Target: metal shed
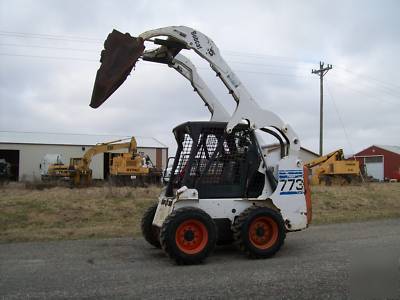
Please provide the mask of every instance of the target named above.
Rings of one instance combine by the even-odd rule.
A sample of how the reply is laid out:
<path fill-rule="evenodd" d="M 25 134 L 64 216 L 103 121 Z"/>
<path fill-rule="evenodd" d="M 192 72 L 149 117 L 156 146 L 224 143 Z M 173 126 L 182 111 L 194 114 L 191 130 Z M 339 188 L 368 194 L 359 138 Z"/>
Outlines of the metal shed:
<path fill-rule="evenodd" d="M 72 157 L 81 157 L 87 149 L 96 144 L 123 139 L 129 139 L 129 136 L 107 135 L 77 134 L 59 133 L 25 132 L 0 131 L 0 159 L 3 158 L 11 165 L 12 180 L 25 180 L 30 181 L 40 179 L 40 162 L 46 154 L 61 154 L 66 163 Z M 138 151 L 148 155 L 155 165 L 161 168 L 165 168 L 168 156 L 168 147 L 156 139 L 151 137 L 135 136 L 138 147 Z M 91 165 L 94 179 L 105 179 L 108 174 L 108 152 L 94 156 Z"/>
<path fill-rule="evenodd" d="M 269 144 L 271 145 L 266 145 L 262 146 L 263 150 L 272 161 L 278 161 L 280 158 L 280 145 L 278 144 Z M 303 147 L 300 148 L 299 156 L 302 161 L 305 162 L 309 161 L 318 157 L 320 156 L 316 153 Z"/>
<path fill-rule="evenodd" d="M 378 145 L 373 145 L 359 152 L 354 155 L 355 157 L 365 169 L 367 175 L 381 181 L 386 180 L 395 179 L 400 180 L 400 146 Z"/>

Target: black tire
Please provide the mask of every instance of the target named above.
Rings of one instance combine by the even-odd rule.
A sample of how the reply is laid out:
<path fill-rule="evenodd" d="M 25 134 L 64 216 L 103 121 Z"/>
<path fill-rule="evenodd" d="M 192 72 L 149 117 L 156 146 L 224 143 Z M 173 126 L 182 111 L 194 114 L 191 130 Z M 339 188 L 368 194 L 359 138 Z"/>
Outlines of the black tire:
<path fill-rule="evenodd" d="M 141 223 L 141 228 L 142 234 L 146 241 L 150 244 L 157 248 L 161 248 L 160 240 L 159 239 L 160 229 L 152 224 L 156 211 L 158 204 L 153 205 L 147 209 L 142 218 Z"/>
<path fill-rule="evenodd" d="M 214 250 L 217 238 L 217 231 L 215 223 L 209 215 L 200 209 L 192 207 L 184 207 L 174 211 L 167 217 L 162 226 L 160 235 L 160 239 L 162 247 L 169 257 L 174 260 L 179 264 L 199 264 Z"/>
<path fill-rule="evenodd" d="M 239 249 L 251 258 L 259 259 L 260 258 L 268 258 L 274 255 L 280 249 L 284 242 L 286 235 L 286 230 L 283 219 L 280 213 L 272 209 L 265 207 L 251 206 L 242 212 L 236 219 L 232 227 L 235 243 Z"/>

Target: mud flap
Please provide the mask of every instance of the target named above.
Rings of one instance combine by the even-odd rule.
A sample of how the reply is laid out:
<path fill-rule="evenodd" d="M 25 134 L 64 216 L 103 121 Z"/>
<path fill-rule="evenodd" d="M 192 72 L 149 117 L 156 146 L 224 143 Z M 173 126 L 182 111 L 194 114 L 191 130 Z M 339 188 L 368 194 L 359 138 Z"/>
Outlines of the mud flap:
<path fill-rule="evenodd" d="M 130 73 L 135 64 L 142 55 L 145 49 L 143 39 L 133 37 L 128 33 L 124 34 L 114 29 L 108 36 L 104 43 L 104 49 L 101 54 L 101 65 L 97 72 L 91 99 L 90 106 L 93 108 L 97 108 L 109 98 L 122 84 Z"/>

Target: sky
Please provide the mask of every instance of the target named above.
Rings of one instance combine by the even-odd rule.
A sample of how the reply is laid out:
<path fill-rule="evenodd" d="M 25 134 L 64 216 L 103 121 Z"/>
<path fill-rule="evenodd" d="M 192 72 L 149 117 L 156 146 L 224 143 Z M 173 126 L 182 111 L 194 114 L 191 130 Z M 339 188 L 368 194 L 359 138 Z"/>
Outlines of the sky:
<path fill-rule="evenodd" d="M 0 0 L 0 131 L 7 131 L 129 135 L 154 137 L 174 150 L 176 146 L 171 130 L 179 124 L 191 120 L 209 120 L 210 114 L 187 80 L 167 66 L 138 61 L 135 69 L 122 86 L 98 110 L 89 107 L 94 81 L 104 40 L 113 28 L 136 36 L 145 31 L 165 26 L 182 25 L 192 27 L 209 36 L 219 48 L 224 58 L 258 103 L 264 108 L 274 112 L 295 129 L 303 147 L 315 152 L 319 151 L 319 77 L 310 71 L 319 67 L 319 60 L 334 66 L 324 77 L 324 154 L 342 147 L 348 156 L 372 145 L 399 145 L 400 87 L 399 75 L 400 32 L 400 1 L 157 1 L 42 1 Z M 235 105 L 225 88 L 206 63 L 193 53 L 183 52 L 195 63 L 201 75 L 228 111 L 233 112 Z"/>

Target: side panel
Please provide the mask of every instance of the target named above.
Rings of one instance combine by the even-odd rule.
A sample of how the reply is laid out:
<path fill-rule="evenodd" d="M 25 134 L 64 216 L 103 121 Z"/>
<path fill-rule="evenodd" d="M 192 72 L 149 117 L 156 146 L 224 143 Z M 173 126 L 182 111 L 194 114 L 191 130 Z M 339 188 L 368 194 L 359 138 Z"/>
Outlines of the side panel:
<path fill-rule="evenodd" d="M 179 199 L 178 201 L 174 198 L 167 198 L 162 194 L 159 199 L 159 203 L 153 224 L 160 227 L 166 218 L 172 210 L 187 206 L 192 206 L 201 208 L 213 218 L 229 218 L 232 222 L 243 210 L 252 205 L 262 205 L 271 199 L 273 203 L 280 211 L 285 222 L 286 227 L 290 231 L 305 229 L 308 224 L 308 217 L 311 217 L 311 213 L 307 214 L 311 210 L 310 201 L 308 210 L 306 202 L 304 174 L 301 162 L 294 157 L 290 156 L 283 159 L 279 162 L 279 180 L 278 185 L 275 191 L 270 197 L 254 199 L 235 198 L 215 199 L 198 199 L 198 194 L 197 190 L 184 187 L 177 191 Z"/>
<path fill-rule="evenodd" d="M 287 156 L 279 162 L 279 178 L 278 185 L 274 193 L 270 197 L 275 205 L 281 210 L 281 213 L 286 225 L 289 230 L 299 230 L 307 227 L 307 210 L 306 199 L 304 191 L 304 176 L 302 164 L 295 156 Z"/>
<path fill-rule="evenodd" d="M 308 168 L 307 167 L 303 167 L 304 177 L 304 191 L 306 200 L 307 218 L 307 225 L 309 225 L 311 223 L 312 219 L 312 209 L 311 190 L 309 180 Z"/>
<path fill-rule="evenodd" d="M 163 200 L 159 202 L 155 218 L 153 224 L 159 227 L 161 227 L 166 217 L 174 210 L 184 207 L 190 206 L 200 208 L 210 215 L 213 219 L 222 218 L 227 218 L 233 222 L 236 217 L 247 208 L 253 205 L 263 206 L 266 202 L 265 200 L 249 199 L 210 199 L 188 200 L 175 201 L 171 199 L 169 200 Z M 282 211 L 282 216 L 289 231 L 303 229 L 307 227 L 307 222 L 306 209 L 304 204 L 304 211 L 300 208 L 297 210 L 299 211 L 298 215 L 288 210 Z M 289 216 L 293 219 L 288 219 Z"/>

